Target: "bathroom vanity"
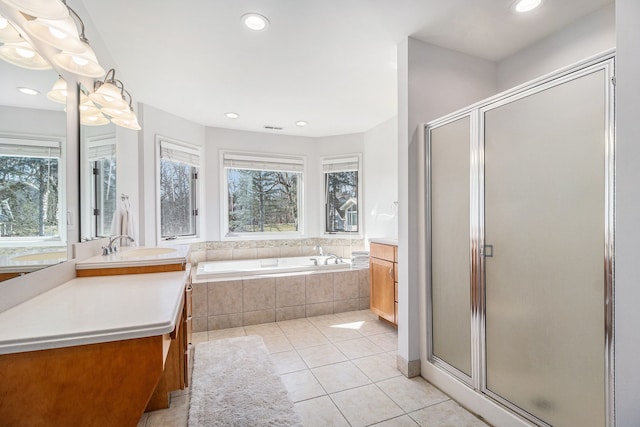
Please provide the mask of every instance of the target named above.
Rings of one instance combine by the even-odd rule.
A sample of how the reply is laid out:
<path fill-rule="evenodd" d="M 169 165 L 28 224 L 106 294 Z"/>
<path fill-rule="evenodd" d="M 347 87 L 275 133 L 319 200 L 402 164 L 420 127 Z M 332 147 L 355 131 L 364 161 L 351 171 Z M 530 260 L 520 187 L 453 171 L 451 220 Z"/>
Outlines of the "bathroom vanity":
<path fill-rule="evenodd" d="M 393 239 L 372 239 L 370 246 L 370 309 L 381 318 L 397 326 L 398 288 L 398 271 L 397 240 Z"/>
<path fill-rule="evenodd" d="M 169 391 L 182 389 L 188 385 L 189 347 L 191 340 L 191 300 L 190 267 L 182 256 L 181 270 L 163 272 L 165 263 L 156 263 L 159 272 L 149 272 L 149 265 L 121 265 L 105 256 L 101 266 L 85 263 L 96 268 L 85 268 L 78 262 L 78 271 L 95 271 L 93 276 L 77 277 L 0 314 L 0 419 L 3 425 L 22 426 L 65 426 L 72 425 L 95 426 L 135 426 L 144 411 L 169 407 Z M 124 267 L 127 274 L 116 273 Z"/>

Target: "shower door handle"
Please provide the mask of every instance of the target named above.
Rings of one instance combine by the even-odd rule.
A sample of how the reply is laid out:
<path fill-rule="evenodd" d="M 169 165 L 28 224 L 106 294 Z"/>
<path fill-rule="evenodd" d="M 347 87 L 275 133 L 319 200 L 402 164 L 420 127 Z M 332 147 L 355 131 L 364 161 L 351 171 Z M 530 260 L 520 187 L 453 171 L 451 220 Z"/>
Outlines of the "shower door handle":
<path fill-rule="evenodd" d="M 493 257 L 493 245 L 484 245 L 481 252 L 481 257 L 487 257 L 485 258 Z"/>

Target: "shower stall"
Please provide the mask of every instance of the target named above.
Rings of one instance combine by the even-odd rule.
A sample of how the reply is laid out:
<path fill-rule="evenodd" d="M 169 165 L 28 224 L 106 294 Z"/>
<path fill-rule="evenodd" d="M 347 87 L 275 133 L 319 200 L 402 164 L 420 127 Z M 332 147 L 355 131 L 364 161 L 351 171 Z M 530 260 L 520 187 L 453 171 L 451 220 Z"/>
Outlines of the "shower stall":
<path fill-rule="evenodd" d="M 427 355 L 430 362 L 476 391 L 530 422 L 544 426 L 612 426 L 612 322 L 614 211 L 614 59 L 611 53 L 522 86 L 425 125 L 427 253 Z"/>

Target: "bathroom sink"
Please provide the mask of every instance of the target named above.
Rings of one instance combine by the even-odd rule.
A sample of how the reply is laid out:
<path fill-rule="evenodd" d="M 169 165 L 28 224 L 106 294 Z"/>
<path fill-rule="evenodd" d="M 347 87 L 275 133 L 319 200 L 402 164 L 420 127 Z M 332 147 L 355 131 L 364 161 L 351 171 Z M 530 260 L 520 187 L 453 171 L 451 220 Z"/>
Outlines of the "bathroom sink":
<path fill-rule="evenodd" d="M 67 258 L 67 251 L 59 251 L 57 252 L 51 252 L 37 253 L 18 256 L 12 258 L 12 261 L 35 261 L 58 260 L 63 260 Z"/>
<path fill-rule="evenodd" d="M 122 251 L 118 253 L 118 256 L 123 258 L 134 257 L 154 256 L 161 255 L 169 254 L 177 252 L 177 250 L 173 248 L 153 247 L 146 248 L 136 248 Z"/>

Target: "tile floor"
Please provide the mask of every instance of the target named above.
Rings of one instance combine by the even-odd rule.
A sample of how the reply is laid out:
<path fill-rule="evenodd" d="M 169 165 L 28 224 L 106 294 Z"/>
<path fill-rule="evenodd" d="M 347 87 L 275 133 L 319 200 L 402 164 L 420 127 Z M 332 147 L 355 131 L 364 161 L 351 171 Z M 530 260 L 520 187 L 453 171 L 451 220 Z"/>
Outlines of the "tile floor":
<path fill-rule="evenodd" d="M 487 425 L 420 377 L 407 379 L 396 369 L 397 331 L 368 310 L 358 311 L 243 327 L 197 333 L 193 335 L 194 344 L 204 341 L 252 334 L 262 336 L 276 367 L 305 426 L 383 426 L 478 427 Z M 137 427 L 178 427 L 187 426 L 189 402 L 189 389 L 173 393 L 171 408 L 144 414 Z"/>

